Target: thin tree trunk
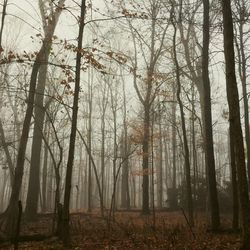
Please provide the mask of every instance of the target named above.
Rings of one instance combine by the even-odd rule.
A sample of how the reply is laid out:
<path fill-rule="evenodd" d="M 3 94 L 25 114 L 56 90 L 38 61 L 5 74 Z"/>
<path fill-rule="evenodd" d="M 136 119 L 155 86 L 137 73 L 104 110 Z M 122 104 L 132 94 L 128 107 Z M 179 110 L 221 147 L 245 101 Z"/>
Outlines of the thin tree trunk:
<path fill-rule="evenodd" d="M 171 125 L 172 133 L 172 139 L 171 137 L 172 145 L 172 156 L 173 161 L 172 168 L 173 166 L 172 179 L 172 189 L 171 202 L 170 207 L 174 209 L 177 209 L 177 197 L 176 178 L 176 84 L 174 83 L 173 82 L 172 87 L 173 102 L 172 105 L 172 127 Z"/>
<path fill-rule="evenodd" d="M 69 245 L 70 241 L 69 220 L 70 220 L 69 215 L 70 198 L 71 190 L 71 183 L 73 167 L 74 159 L 75 143 L 77 128 L 78 101 L 79 100 L 80 84 L 81 62 L 81 56 L 83 37 L 83 32 L 85 24 L 84 19 L 85 19 L 86 5 L 85 0 L 81 0 L 81 14 L 79 20 L 79 31 L 77 51 L 76 59 L 75 82 L 75 87 L 73 105 L 72 121 L 71 128 L 70 140 L 68 158 L 66 173 L 65 189 L 64 198 L 63 212 L 62 231 L 62 238 L 65 246 Z"/>
<path fill-rule="evenodd" d="M 91 160 L 92 148 L 92 112 L 93 94 L 92 88 L 93 80 L 93 73 L 91 70 L 91 76 L 89 76 L 88 87 L 89 94 L 88 95 L 89 98 L 88 103 L 89 108 L 88 127 L 88 146 L 90 154 L 88 156 L 88 212 L 91 212 L 92 208 L 92 164 Z"/>
<path fill-rule="evenodd" d="M 14 165 L 9 151 L 7 142 L 5 140 L 5 135 L 3 127 L 2 121 L 0 118 L 0 135 L 2 146 L 4 150 L 6 157 L 7 162 L 10 174 L 11 187 L 12 185 L 13 187 L 14 175 Z"/>
<path fill-rule="evenodd" d="M 156 156 L 157 158 L 157 207 L 161 209 L 163 204 L 163 151 L 162 132 L 162 128 L 161 121 L 162 123 L 161 114 L 160 106 L 159 105 L 158 116 L 158 121 L 159 137 L 157 138 L 159 142 L 158 145 L 159 148 L 158 148 Z"/>
<path fill-rule="evenodd" d="M 179 61 L 178 63 L 176 48 L 176 38 L 177 30 L 176 25 L 174 22 L 174 16 L 173 10 L 174 12 L 174 8 L 172 5 L 172 15 L 171 19 L 172 25 L 174 29 L 173 42 L 173 55 L 174 63 L 176 68 L 175 72 L 176 76 L 177 88 L 177 94 L 176 92 L 177 99 L 179 106 L 181 118 L 181 123 L 183 136 L 184 158 L 185 168 L 186 190 L 187 206 L 189 218 L 189 222 L 192 227 L 194 225 L 193 210 L 192 192 L 191 185 L 190 163 L 189 156 L 189 151 L 187 138 L 186 131 L 185 117 L 183 105 L 181 98 L 181 89 L 180 72 Z M 180 8 L 180 14 L 181 12 L 181 6 Z M 181 19 L 178 20 L 181 21 Z"/>
<path fill-rule="evenodd" d="M 244 25 L 247 19 L 246 14 L 246 7 L 244 3 L 244 1 L 239 1 L 238 5 L 237 3 L 236 3 L 239 16 L 237 22 L 239 29 L 239 41 L 238 43 L 237 36 L 235 36 L 236 46 L 238 54 L 238 61 L 239 59 L 238 66 L 240 79 L 242 86 L 242 90 L 244 109 L 244 124 L 245 136 L 246 148 L 247 162 L 248 182 L 250 185 L 250 142 L 249 121 L 249 110 L 248 103 L 247 82 L 247 59 L 245 54 L 244 37 L 245 32 L 244 31 Z M 242 2 L 243 6 L 240 6 Z"/>
<path fill-rule="evenodd" d="M 45 147 L 44 150 L 43 164 L 42 177 L 42 202 L 43 200 L 42 212 L 45 212 L 47 209 L 47 181 L 48 173 L 47 175 L 48 169 L 48 147 Z M 45 133 L 45 137 L 48 143 L 49 143 L 50 135 L 50 127 L 48 123 L 47 118 L 45 124 L 45 130 L 44 128 Z"/>

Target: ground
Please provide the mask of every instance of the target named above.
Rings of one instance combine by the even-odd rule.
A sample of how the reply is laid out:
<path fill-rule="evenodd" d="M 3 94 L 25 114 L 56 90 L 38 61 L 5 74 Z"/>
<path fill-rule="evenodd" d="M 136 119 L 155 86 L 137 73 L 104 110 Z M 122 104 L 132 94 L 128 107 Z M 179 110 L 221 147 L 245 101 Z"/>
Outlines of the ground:
<path fill-rule="evenodd" d="M 187 249 L 194 250 L 199 249 L 204 250 L 208 249 L 229 250 L 239 249 L 240 245 L 240 235 L 229 230 L 230 226 L 230 216 L 223 216 L 222 223 L 224 230 L 215 234 L 207 230 L 206 220 L 206 216 L 200 214 L 196 216 L 196 226 L 191 230 L 186 221 L 182 211 L 176 212 L 156 212 L 154 228 L 154 218 L 152 214 L 148 216 L 141 215 L 139 211 L 134 211 L 128 212 L 124 211 L 116 212 L 116 221 L 111 223 L 109 228 L 109 221 L 101 218 L 97 211 L 91 214 L 82 212 L 72 214 L 71 219 L 71 247 L 66 249 L 82 249 L 86 250 L 117 249 L 139 249 L 143 250 L 150 249 L 162 249 L 166 250 L 171 249 L 181 250 Z M 39 220 L 33 223 L 22 222 L 21 229 L 21 235 L 39 235 L 50 235 L 52 224 L 52 215 L 40 215 Z M 62 243 L 55 237 L 47 237 L 45 240 L 35 241 L 19 242 L 19 249 L 64 249 Z M 13 249 L 13 245 L 7 242 L 0 245 L 0 249 Z"/>

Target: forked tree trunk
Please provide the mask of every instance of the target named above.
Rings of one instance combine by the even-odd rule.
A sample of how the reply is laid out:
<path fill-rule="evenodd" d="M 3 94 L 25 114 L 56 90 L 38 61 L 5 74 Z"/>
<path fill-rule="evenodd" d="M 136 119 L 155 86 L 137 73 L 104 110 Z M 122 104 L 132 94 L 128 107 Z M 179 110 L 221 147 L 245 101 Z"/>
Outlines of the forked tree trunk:
<path fill-rule="evenodd" d="M 36 85 L 38 72 L 41 65 L 44 60 L 45 43 L 44 42 L 41 48 L 36 57 L 35 61 L 33 65 L 29 87 L 27 102 L 27 107 L 23 124 L 22 132 L 20 140 L 20 143 L 18 151 L 13 185 L 11 193 L 10 201 L 7 209 L 3 215 L 1 219 L 1 230 L 5 233 L 8 238 L 14 236 L 17 220 L 18 212 L 18 205 L 19 197 L 22 185 L 23 173 L 24 169 L 25 155 L 28 139 L 29 131 L 33 110 L 34 101 Z"/>
<path fill-rule="evenodd" d="M 46 81 L 47 71 L 47 65 L 49 56 L 51 49 L 54 32 L 60 15 L 62 11 L 62 7 L 65 1 L 66 0 L 60 0 L 57 7 L 54 9 L 55 13 L 51 12 L 49 16 L 47 16 L 44 3 L 40 1 L 40 7 L 43 23 L 45 36 L 44 41 L 44 47 L 43 63 L 39 69 L 38 80 L 35 96 L 34 119 L 34 126 L 31 156 L 30 171 L 26 207 L 25 211 L 26 219 L 33 220 L 37 217 L 38 200 L 40 189 L 40 164 L 41 152 L 43 127 L 45 114 L 45 109 L 43 104 L 44 100 L 44 94 Z M 48 18 L 48 21 L 45 20 Z"/>

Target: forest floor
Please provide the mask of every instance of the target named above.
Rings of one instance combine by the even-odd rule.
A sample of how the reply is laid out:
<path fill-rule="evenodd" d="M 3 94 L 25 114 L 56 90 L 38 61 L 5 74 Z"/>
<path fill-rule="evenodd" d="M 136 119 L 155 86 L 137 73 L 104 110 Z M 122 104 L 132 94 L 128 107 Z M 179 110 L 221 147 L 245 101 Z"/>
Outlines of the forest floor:
<path fill-rule="evenodd" d="M 66 249 L 102 250 L 101 249 L 111 250 L 120 249 L 142 249 L 140 250 L 163 249 L 165 250 L 172 249 L 180 250 L 185 249 L 203 250 L 207 249 L 230 250 L 239 249 L 240 245 L 240 235 L 229 231 L 230 225 L 230 219 L 227 215 L 222 217 L 222 228 L 226 229 L 218 233 L 212 233 L 207 230 L 206 217 L 201 215 L 196 215 L 196 224 L 192 231 L 186 222 L 184 215 L 181 211 L 177 212 L 156 212 L 154 227 L 154 219 L 153 215 L 148 216 L 142 215 L 137 211 L 126 212 L 126 211 L 116 212 L 116 221 L 111 223 L 109 228 L 107 220 L 102 219 L 98 213 L 75 213 L 71 215 L 71 247 Z M 41 215 L 36 223 L 30 223 L 22 222 L 20 235 L 49 235 L 51 230 L 52 220 L 51 215 Z M 19 249 L 64 249 L 62 243 L 55 237 L 49 237 L 42 241 L 35 241 L 19 242 Z M 9 243 L 0 244 L 0 249 L 13 249 L 13 245 Z"/>

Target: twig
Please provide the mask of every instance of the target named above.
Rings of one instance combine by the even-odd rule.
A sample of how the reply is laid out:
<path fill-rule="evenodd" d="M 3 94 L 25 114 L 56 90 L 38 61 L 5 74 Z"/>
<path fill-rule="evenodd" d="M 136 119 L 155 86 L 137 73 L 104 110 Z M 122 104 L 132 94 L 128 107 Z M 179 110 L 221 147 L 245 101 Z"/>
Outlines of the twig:
<path fill-rule="evenodd" d="M 189 227 L 190 231 L 192 234 L 194 239 L 196 239 L 195 233 L 193 232 L 192 227 L 190 224 L 188 219 L 183 208 L 181 206 L 180 208 L 185 218 L 186 222 Z"/>

